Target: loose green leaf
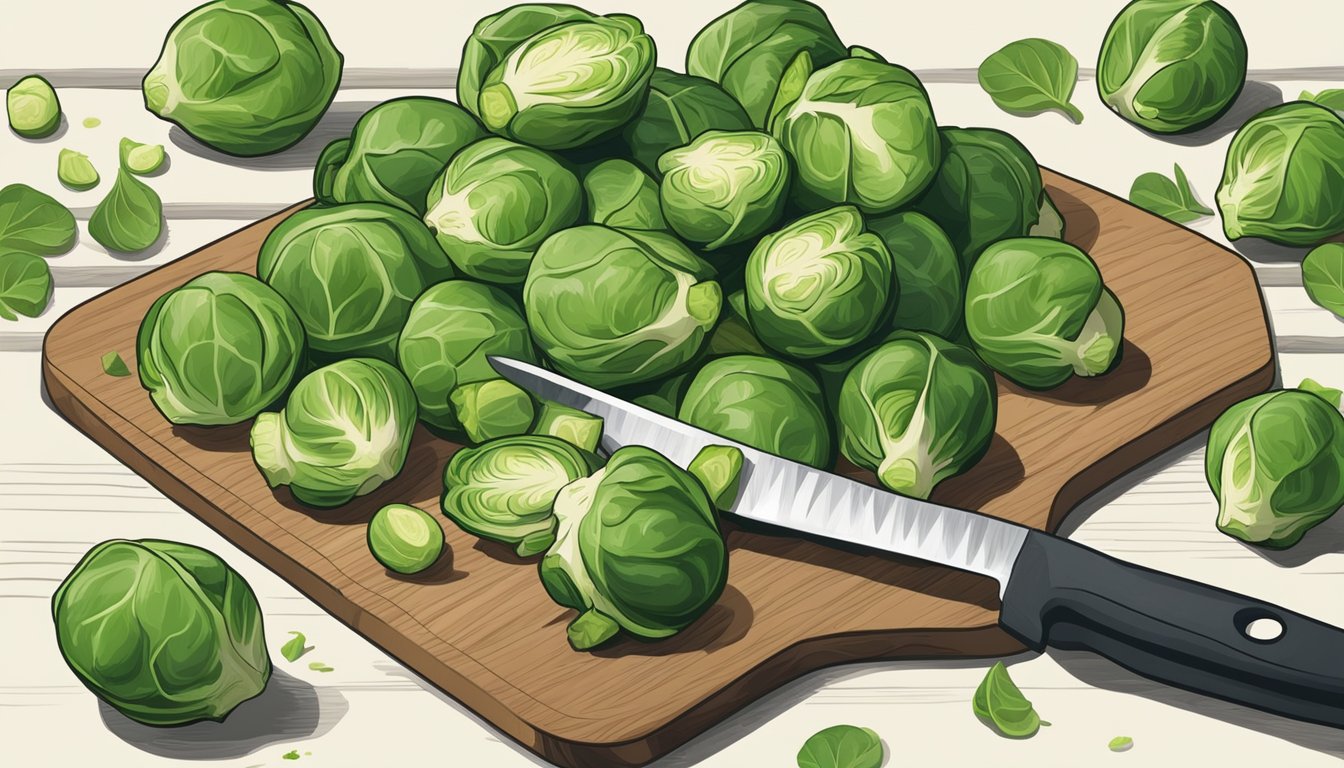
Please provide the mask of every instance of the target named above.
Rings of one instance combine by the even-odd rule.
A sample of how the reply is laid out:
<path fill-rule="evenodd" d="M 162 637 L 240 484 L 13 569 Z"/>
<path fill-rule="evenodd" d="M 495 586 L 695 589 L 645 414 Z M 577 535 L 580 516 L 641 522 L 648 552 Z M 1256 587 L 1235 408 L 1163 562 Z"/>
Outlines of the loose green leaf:
<path fill-rule="evenodd" d="M 94 188 L 99 183 L 100 179 L 96 169 L 86 155 L 70 149 L 61 149 L 58 158 L 58 165 L 57 172 L 59 181 L 68 188 L 78 191 L 84 191 Z"/>
<path fill-rule="evenodd" d="M 125 169 L 121 169 L 111 190 L 95 210 L 88 224 L 89 234 L 100 244 L 112 251 L 133 253 L 145 250 L 159 238 L 163 227 L 162 204 L 156 192 Z"/>
<path fill-rule="evenodd" d="M 1003 736 L 1011 738 L 1029 738 L 1037 732 L 1041 724 L 1040 718 L 1032 706 L 1012 680 L 1004 664 L 998 661 L 990 669 L 976 691 L 972 703 L 973 710 L 980 719 Z"/>
<path fill-rule="evenodd" d="M 1177 163 L 1174 167 L 1175 182 L 1157 172 L 1144 173 L 1135 179 L 1129 194 L 1130 201 L 1147 210 L 1177 223 L 1186 223 L 1213 214 L 1212 210 L 1200 203 L 1194 194 L 1183 170 Z"/>
<path fill-rule="evenodd" d="M 981 86 L 1001 109 L 1012 114 L 1028 116 L 1052 109 L 1063 110 L 1075 124 L 1083 122 L 1083 113 L 1070 102 L 1077 78 L 1077 59 L 1059 44 L 1040 38 L 1029 38 L 1010 43 L 986 58 L 979 67 L 978 78 Z"/>
<path fill-rule="evenodd" d="M 1315 303 L 1339 316 L 1344 318 L 1344 243 L 1326 243 L 1313 248 L 1303 260 L 1302 267 L 1303 285 L 1310 299 Z"/>
<path fill-rule="evenodd" d="M 797 756 L 798 768 L 878 768 L 882 763 L 884 751 L 880 738 L 871 729 L 848 725 L 837 725 L 822 730 L 807 739 Z"/>
<path fill-rule="evenodd" d="M 138 143 L 128 138 L 121 138 L 119 149 L 121 166 L 130 172 L 137 175 L 145 175 L 153 173 L 161 167 L 166 157 L 163 145 L 151 145 Z"/>
<path fill-rule="evenodd" d="M 327 665 L 323 662 L 312 662 L 308 665 L 310 670 L 320 672 L 329 672 L 334 671 L 334 668 Z"/>
<path fill-rule="evenodd" d="M 52 197 L 23 184 L 12 184 L 0 190 L 0 253 L 18 252 L 39 256 L 64 254 L 73 247 L 77 234 L 74 217 L 70 211 Z"/>
<path fill-rule="evenodd" d="M 114 350 L 108 352 L 102 356 L 101 361 L 102 367 L 105 374 L 116 377 L 122 377 L 129 376 L 130 372 L 128 366 L 118 352 Z"/>
<path fill-rule="evenodd" d="M 291 662 L 295 661 L 307 652 L 311 648 L 306 647 L 306 638 L 303 633 L 295 631 L 290 631 L 289 634 L 293 636 L 281 647 L 281 654 L 286 660 Z"/>
<path fill-rule="evenodd" d="M 1112 739 L 1108 744 L 1109 751 L 1118 752 L 1124 752 L 1130 750 L 1133 746 L 1133 738 L 1125 736 L 1120 736 Z"/>
<path fill-rule="evenodd" d="M 282 755 L 282 759 L 287 760 L 297 760 L 301 758 L 297 750 L 292 750 Z"/>
<path fill-rule="evenodd" d="M 1307 378 L 1302 380 L 1297 389 L 1314 394 L 1330 403 L 1338 410 L 1344 404 L 1344 394 L 1341 390 L 1325 386 L 1310 378 Z"/>
<path fill-rule="evenodd" d="M 1299 95 L 1299 100 L 1309 101 L 1326 107 L 1344 115 L 1344 89 L 1326 89 L 1313 94 L 1305 90 Z"/>
<path fill-rule="evenodd" d="M 35 318 L 44 311 L 49 302 L 52 284 L 50 269 L 43 258 L 25 253 L 9 253 L 0 256 L 0 318 L 15 320 L 19 314 Z"/>

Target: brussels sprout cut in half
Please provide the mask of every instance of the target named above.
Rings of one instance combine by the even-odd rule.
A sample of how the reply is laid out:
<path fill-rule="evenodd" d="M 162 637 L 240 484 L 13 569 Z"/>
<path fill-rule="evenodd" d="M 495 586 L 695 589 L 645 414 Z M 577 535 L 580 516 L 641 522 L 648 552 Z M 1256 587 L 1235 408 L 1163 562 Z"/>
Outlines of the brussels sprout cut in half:
<path fill-rule="evenodd" d="M 138 332 L 137 355 L 140 381 L 161 413 L 174 424 L 217 425 L 240 423 L 257 415 L 281 396 L 293 381 L 304 349 L 304 330 L 296 314 L 278 293 L 254 277 L 241 273 L 209 272 L 161 296 L 147 312 Z"/>
<path fill-rule="evenodd" d="M 445 541 L 443 531 L 430 515 L 419 508 L 403 504 L 391 504 L 381 508 L 372 518 L 367 529 L 367 543 L 370 551 L 379 562 L 391 571 L 402 574 L 416 574 L 429 568 L 439 557 L 444 549 Z"/>
<path fill-rule="evenodd" d="M 613 158 L 601 162 L 586 173 L 582 182 L 586 203 L 588 222 L 614 228 L 646 230 L 667 230 L 667 225 L 661 208 L 657 183 L 633 163 L 623 159 Z"/>
<path fill-rule="evenodd" d="M 515 284 L 524 280 L 535 251 L 548 236 L 577 222 L 583 202 L 579 179 L 550 156 L 540 150 L 494 136 L 477 142 L 457 153 L 430 188 L 427 199 L 425 221 L 456 266 L 469 277 L 494 283 Z"/>
<path fill-rule="evenodd" d="M 630 156 L 649 173 L 658 174 L 658 159 L 669 150 L 689 144 L 691 140 L 708 130 L 736 131 L 750 129 L 753 125 L 740 104 L 713 81 L 657 68 L 652 75 L 647 100 L 641 110 L 621 132 Z"/>
<path fill-rule="evenodd" d="M 585 477 L 594 469 L 594 459 L 562 439 L 540 435 L 526 435 L 498 439 L 473 448 L 465 448 L 454 454 L 444 471 L 443 513 L 462 529 L 480 537 L 513 545 L 520 556 L 531 556 L 546 550 L 554 541 L 555 520 L 552 513 L 557 494 L 570 483 Z"/>
<path fill-rule="evenodd" d="M 58 645 L 67 664 L 88 689 L 127 717 L 152 726 L 179 725 L 204 720 L 221 721 L 241 703 L 263 692 L 273 669 L 266 649 L 261 612 L 255 595 L 245 580 L 214 553 L 190 545 L 161 540 L 110 540 L 91 548 L 57 589 L 51 601 Z"/>
<path fill-rule="evenodd" d="M 163 165 L 167 158 L 163 145 L 143 144 L 128 138 L 122 138 L 119 145 L 119 158 L 121 167 L 133 174 L 142 176 L 152 174 L 159 170 Z"/>
<path fill-rule="evenodd" d="M 7 116 L 11 130 L 23 138 L 40 139 L 52 135 L 61 123 L 61 106 L 55 90 L 47 80 L 39 75 L 31 75 L 21 79 L 8 88 L 6 95 Z"/>
<path fill-rule="evenodd" d="M 993 368 L 1019 384 L 1034 389 L 1046 389 L 1063 383 L 1070 375 L 1095 376 L 1110 370 L 1122 346 L 1124 317 L 1119 301 L 1104 285 L 1095 263 L 1078 248 L 1053 238 L 1009 238 L 992 244 L 982 253 L 972 269 L 967 288 L 965 316 L 967 330 L 980 356 Z"/>
<path fill-rule="evenodd" d="M 370 492 L 400 472 L 406 458 L 416 418 L 416 394 L 401 372 L 386 362 L 368 357 L 343 360 L 314 371 L 298 381 L 283 410 L 259 414 L 249 434 L 253 457 L 271 487 L 288 486 L 295 499 L 313 507 L 335 507 Z"/>
<path fill-rule="evenodd" d="M 905 211 L 867 219 L 867 229 L 880 237 L 892 256 L 898 287 L 895 310 L 889 325 L 896 329 L 925 330 L 947 338 L 954 336 L 962 326 L 963 310 L 963 273 L 956 250 L 948 237 L 934 221 L 915 211 Z"/>
<path fill-rule="evenodd" d="M 702 485 L 708 493 L 716 509 L 726 511 L 730 509 L 738 497 L 744 459 L 741 449 L 731 446 L 710 445 L 703 447 L 690 464 L 687 469 Z"/>
<path fill-rule="evenodd" d="M 996 389 L 992 374 L 973 352 L 931 334 L 901 331 L 890 335 L 882 345 L 856 363 L 847 374 L 839 395 L 840 451 L 853 463 L 874 471 L 885 486 L 898 493 L 916 498 L 927 498 L 939 481 L 969 469 L 987 450 L 996 424 Z"/>
<path fill-rule="evenodd" d="M 303 5 L 275 0 L 213 0 L 186 14 L 171 27 L 159 58 L 142 82 L 145 106 L 150 112 L 183 128 L 190 136 L 217 150 L 237 156 L 257 156 L 277 152 L 295 144 L 312 130 L 332 102 L 341 78 L 343 59 L 318 19 Z"/>
<path fill-rule="evenodd" d="M 776 140 L 767 134 L 754 131 L 708 131 L 697 137 L 687 146 L 670 150 L 659 158 L 659 168 L 662 178 L 660 197 L 663 212 L 673 230 L 684 239 L 710 251 L 755 238 L 777 222 L 783 210 L 790 182 L 789 159 Z"/>
<path fill-rule="evenodd" d="M 1228 408 L 1210 429 L 1205 462 L 1206 479 L 1219 502 L 1217 529 L 1228 535 L 1247 542 L 1273 548 L 1286 548 L 1296 544 L 1309 529 L 1325 520 L 1344 505 L 1344 415 L 1321 395 L 1300 389 L 1276 391 L 1256 396 Z"/>
<path fill-rule="evenodd" d="M 667 637 L 677 633 L 703 614 L 719 597 L 726 583 L 728 563 L 727 551 L 712 504 L 700 482 L 656 452 L 638 445 L 617 449 L 603 470 L 565 486 L 555 498 L 555 540 L 540 563 L 540 577 L 549 595 L 558 603 L 581 612 L 568 629 L 569 642 L 577 650 L 587 650 L 608 641 L 621 629 L 644 640 Z"/>
<path fill-rule="evenodd" d="M 1259 237 L 1287 245 L 1309 245 L 1344 231 L 1344 119 L 1329 109 L 1309 102 L 1291 102 L 1262 111 L 1239 129 L 1231 141 L 1216 201 L 1222 215 L 1224 231 L 1228 238 Z"/>
<path fill-rule="evenodd" d="M 1103 41 L 1097 65 L 1097 87 L 1100 98 L 1121 117 L 1145 129 L 1160 133 L 1180 133 L 1211 123 L 1233 103 L 1244 85 L 1247 65 L 1247 44 L 1234 17 L 1219 4 L 1210 0 L 1136 0 L 1128 4 L 1112 22 Z"/>

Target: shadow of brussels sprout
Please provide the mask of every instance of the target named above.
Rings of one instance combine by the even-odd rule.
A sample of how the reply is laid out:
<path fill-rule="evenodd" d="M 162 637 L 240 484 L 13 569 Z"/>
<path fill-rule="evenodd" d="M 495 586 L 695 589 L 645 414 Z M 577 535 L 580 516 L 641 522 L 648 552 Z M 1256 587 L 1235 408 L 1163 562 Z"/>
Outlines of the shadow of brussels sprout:
<path fill-rule="evenodd" d="M 1100 222 L 1093 208 L 1073 195 L 1055 186 L 1047 185 L 1045 189 L 1066 223 L 1064 240 L 1086 252 L 1090 250 L 1097 240 L 1100 228 Z"/>
<path fill-rule="evenodd" d="M 9 128 L 11 135 L 25 142 L 30 143 L 42 144 L 51 143 L 59 140 L 67 134 L 69 127 L 69 122 L 66 114 L 62 111 L 58 124 L 51 134 L 38 138 L 26 137 Z M 8 127 L 8 120 L 6 124 Z"/>
<path fill-rule="evenodd" d="M 1281 568 L 1294 568 L 1307 564 L 1321 556 L 1344 552 L 1344 512 L 1337 512 L 1332 516 L 1306 532 L 1300 542 L 1287 549 L 1276 550 L 1238 541 L 1245 549 Z"/>
<path fill-rule="evenodd" d="M 1151 137 L 1169 143 L 1184 146 L 1204 146 L 1236 131 L 1252 117 L 1260 112 L 1284 102 L 1283 92 L 1275 85 L 1262 81 L 1248 79 L 1237 98 L 1230 107 L 1211 123 L 1192 132 L 1177 134 L 1164 134 L 1152 132 L 1136 126 L 1138 130 Z"/>
<path fill-rule="evenodd" d="M 108 730 L 127 743 L 147 753 L 167 758 L 206 760 L 242 757 L 269 745 L 317 737 L 331 730 L 349 709 L 346 700 L 334 687 L 317 688 L 276 668 L 264 691 L 256 697 L 242 703 L 221 722 L 206 721 L 175 727 L 150 726 L 131 720 L 106 703 L 99 700 L 100 715 Z"/>
<path fill-rule="evenodd" d="M 515 546 L 501 542 L 494 541 L 478 537 L 471 548 L 491 558 L 504 564 L 524 566 L 529 565 L 535 568 L 540 558 L 532 557 L 523 557 L 517 554 Z M 441 509 L 439 513 L 442 516 Z"/>
<path fill-rule="evenodd" d="M 444 551 L 433 565 L 423 571 L 413 574 L 405 574 L 385 569 L 386 576 L 391 579 L 422 585 L 440 585 L 455 582 L 467 577 L 469 572 L 455 569 L 454 564 L 454 557 L 450 543 L 445 542 Z"/>
<path fill-rule="evenodd" d="M 1054 403 L 1073 405 L 1101 405 L 1139 391 L 1148 383 L 1152 374 L 1152 360 L 1146 353 L 1127 338 L 1123 343 L 1121 351 L 1111 369 L 1100 376 L 1088 377 L 1072 376 L 1060 386 L 1044 391 L 1028 390 L 999 377 L 999 387 L 1023 396 Z"/>
<path fill-rule="evenodd" d="M 276 153 L 255 157 L 241 157 L 218 151 L 198 141 L 179 126 L 174 125 L 169 132 L 169 141 L 177 148 L 187 153 L 215 162 L 246 169 L 264 171 L 283 171 L 313 168 L 322 150 L 334 139 L 348 137 L 359 118 L 381 101 L 334 102 L 313 130 L 295 145 Z"/>
<path fill-rule="evenodd" d="M 1023 482 L 1026 476 L 1025 468 L 1019 453 L 1003 436 L 995 432 L 983 457 L 974 464 L 966 473 L 949 478 L 938 485 L 929 499 L 937 503 L 951 504 L 964 509 L 980 509 L 994 499 L 1007 494 Z"/>
<path fill-rule="evenodd" d="M 628 656 L 666 656 L 692 652 L 704 652 L 726 647 L 742 639 L 752 626 L 754 610 L 746 596 L 730 583 L 715 603 L 691 625 L 672 637 L 653 641 L 644 641 L 622 633 L 615 642 L 592 651 L 592 655 L 602 658 L 620 658 Z M 572 620 L 574 612 L 570 611 L 563 616 L 566 621 Z"/>

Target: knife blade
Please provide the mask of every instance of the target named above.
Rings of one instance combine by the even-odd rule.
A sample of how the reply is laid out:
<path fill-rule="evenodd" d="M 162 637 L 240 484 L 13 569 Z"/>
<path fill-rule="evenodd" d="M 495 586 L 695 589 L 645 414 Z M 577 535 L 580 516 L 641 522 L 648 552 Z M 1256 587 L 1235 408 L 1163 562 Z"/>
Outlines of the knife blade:
<path fill-rule="evenodd" d="M 627 445 L 645 445 L 685 468 L 706 445 L 734 445 L 744 453 L 741 488 L 731 514 L 821 539 L 839 541 L 928 561 L 995 578 L 1001 588 L 1000 626 L 1036 652 L 1051 647 L 1094 651 L 1141 675 L 1196 692 L 1302 720 L 1344 728 L 1344 630 L 1257 599 L 1119 560 L 1080 544 L 987 515 L 899 495 L 760 451 L 654 412 L 539 367 L 508 358 L 488 358 L 500 375 L 538 396 L 604 418 L 601 448 L 609 453 Z"/>

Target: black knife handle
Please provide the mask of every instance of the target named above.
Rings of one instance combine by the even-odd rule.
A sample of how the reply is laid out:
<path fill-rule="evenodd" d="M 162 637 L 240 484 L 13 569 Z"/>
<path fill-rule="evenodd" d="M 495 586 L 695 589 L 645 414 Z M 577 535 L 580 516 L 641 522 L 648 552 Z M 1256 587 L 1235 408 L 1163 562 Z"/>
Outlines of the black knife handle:
<path fill-rule="evenodd" d="M 1344 728 L 1344 630 L 1269 603 L 1114 559 L 1095 550 L 1042 532 L 1028 534 L 1003 595 L 1001 626 L 1037 652 L 1048 646 L 1093 651 L 1140 675 L 1195 692 L 1301 720 Z M 1246 627 L 1256 619 L 1273 619 L 1283 629 L 1275 640 L 1257 640 L 1247 634 Z"/>

